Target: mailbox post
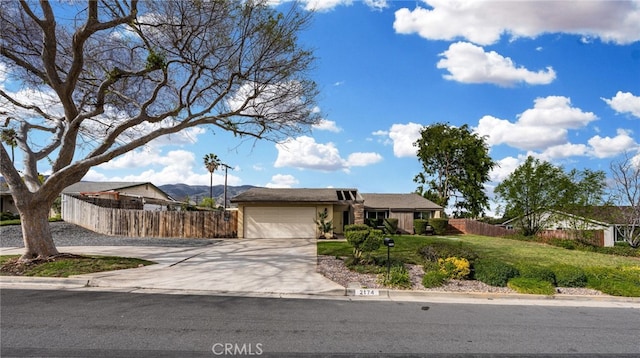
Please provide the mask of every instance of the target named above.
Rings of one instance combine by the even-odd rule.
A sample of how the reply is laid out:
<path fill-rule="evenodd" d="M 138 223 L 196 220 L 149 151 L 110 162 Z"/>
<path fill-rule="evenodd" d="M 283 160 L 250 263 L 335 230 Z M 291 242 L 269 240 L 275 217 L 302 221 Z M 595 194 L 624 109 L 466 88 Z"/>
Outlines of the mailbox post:
<path fill-rule="evenodd" d="M 390 238 L 384 238 L 384 240 L 383 242 L 386 247 L 387 245 L 388 250 L 387 261 L 387 282 L 389 281 L 390 275 L 390 269 L 391 265 L 390 258 L 390 248 L 395 246 L 394 241 L 394 240 Z"/>

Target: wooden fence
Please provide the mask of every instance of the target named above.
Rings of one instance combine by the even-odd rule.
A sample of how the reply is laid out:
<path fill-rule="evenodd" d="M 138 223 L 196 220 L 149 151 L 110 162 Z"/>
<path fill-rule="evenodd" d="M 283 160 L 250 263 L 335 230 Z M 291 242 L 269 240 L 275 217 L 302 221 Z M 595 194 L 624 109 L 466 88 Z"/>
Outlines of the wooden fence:
<path fill-rule="evenodd" d="M 448 230 L 453 233 L 459 233 L 481 235 L 483 236 L 500 237 L 512 235 L 516 233 L 514 230 L 504 228 L 470 219 L 449 219 L 448 222 L 449 225 Z"/>
<path fill-rule="evenodd" d="M 604 247 L 604 230 L 545 230 L 537 233 L 536 236 L 540 237 L 544 239 L 556 239 L 571 240 L 580 242 L 591 245 Z"/>
<path fill-rule="evenodd" d="M 133 237 L 156 237 L 193 238 L 226 238 L 237 237 L 237 228 L 238 224 L 236 211 L 152 211 L 117 209 L 100 207 L 84 201 L 69 195 L 62 195 L 62 219 L 66 221 L 105 235 Z"/>

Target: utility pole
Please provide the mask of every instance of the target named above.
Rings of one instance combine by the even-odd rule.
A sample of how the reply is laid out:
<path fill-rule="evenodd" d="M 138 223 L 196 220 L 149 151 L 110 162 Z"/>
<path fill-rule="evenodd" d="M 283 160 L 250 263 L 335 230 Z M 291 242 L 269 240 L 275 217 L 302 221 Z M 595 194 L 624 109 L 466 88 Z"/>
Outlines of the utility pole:
<path fill-rule="evenodd" d="M 227 171 L 230 167 L 232 169 L 231 167 L 226 164 L 223 163 L 220 165 L 224 166 L 225 170 L 224 192 L 224 202 L 223 207 L 226 212 L 227 204 Z"/>

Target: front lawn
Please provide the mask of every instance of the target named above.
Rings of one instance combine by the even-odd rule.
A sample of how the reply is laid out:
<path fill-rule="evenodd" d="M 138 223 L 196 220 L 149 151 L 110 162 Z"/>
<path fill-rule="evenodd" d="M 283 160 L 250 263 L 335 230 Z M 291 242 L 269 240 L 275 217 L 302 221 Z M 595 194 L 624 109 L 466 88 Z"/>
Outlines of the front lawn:
<path fill-rule="evenodd" d="M 155 262 L 134 258 L 99 256 L 66 255 L 65 254 L 46 260 L 37 260 L 25 263 L 18 262 L 19 255 L 6 255 L 0 256 L 0 275 L 23 276 L 54 277 L 66 277 L 83 274 L 132 268 L 154 264 Z"/>
<path fill-rule="evenodd" d="M 391 248 L 391 254 L 392 262 L 398 262 L 414 264 L 422 264 L 426 262 L 418 250 L 431 244 L 453 246 L 459 248 L 469 249 L 476 253 L 481 260 L 497 260 L 518 267 L 532 266 L 553 267 L 559 265 L 567 265 L 583 269 L 588 278 L 587 286 L 614 295 L 640 297 L 640 257 L 625 257 L 585 251 L 569 250 L 553 246 L 532 242 L 472 235 L 448 236 L 408 236 L 393 236 L 395 247 Z M 346 242 L 318 241 L 318 255 L 341 256 L 350 256 L 353 248 Z M 371 254 L 374 262 L 385 262 L 388 248 L 383 246 Z M 608 288 L 615 285 L 615 289 Z"/>

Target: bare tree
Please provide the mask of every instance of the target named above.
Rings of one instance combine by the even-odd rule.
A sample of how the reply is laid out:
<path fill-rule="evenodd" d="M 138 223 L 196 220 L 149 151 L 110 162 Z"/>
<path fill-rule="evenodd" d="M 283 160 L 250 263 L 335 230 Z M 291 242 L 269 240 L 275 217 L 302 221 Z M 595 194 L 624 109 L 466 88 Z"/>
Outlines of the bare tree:
<path fill-rule="evenodd" d="M 22 168 L 12 164 L 4 145 L 0 147 L 0 172 L 8 184 L 21 217 L 25 251 L 21 260 L 48 257 L 58 254 L 47 222 L 50 206 L 66 186 L 81 180 L 91 168 L 142 146 L 158 137 L 174 134 L 192 127 L 208 125 L 232 132 L 238 137 L 261 138 L 275 141 L 306 130 L 320 119 L 314 110 L 317 87 L 308 74 L 314 60 L 312 52 L 300 46 L 297 35 L 308 23 L 311 16 L 293 3 L 285 12 L 278 12 L 264 1 L 149 1 L 127 0 L 55 2 L 28 1 L 4 1 L 0 10 L 0 74 L 10 86 L 0 87 L 0 106 L 9 126 L 16 130 L 15 141 L 23 156 Z M 40 172 L 50 173 L 42 184 L 37 178 Z"/>
<path fill-rule="evenodd" d="M 610 164 L 610 168 L 612 175 L 612 191 L 615 202 L 619 203 L 620 213 L 620 225 L 618 229 L 619 234 L 634 248 L 640 247 L 640 156 L 633 157 L 627 152 L 625 152 L 622 159 L 614 161 Z"/>

